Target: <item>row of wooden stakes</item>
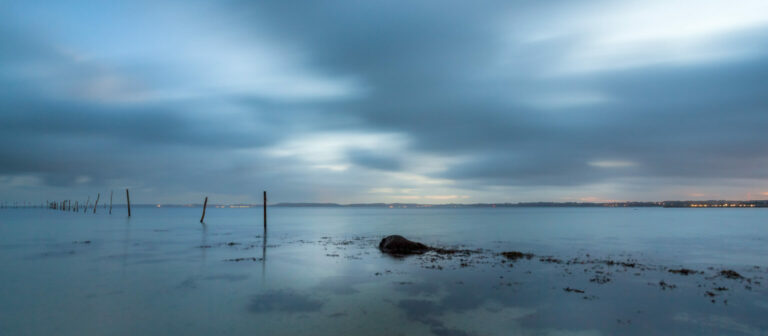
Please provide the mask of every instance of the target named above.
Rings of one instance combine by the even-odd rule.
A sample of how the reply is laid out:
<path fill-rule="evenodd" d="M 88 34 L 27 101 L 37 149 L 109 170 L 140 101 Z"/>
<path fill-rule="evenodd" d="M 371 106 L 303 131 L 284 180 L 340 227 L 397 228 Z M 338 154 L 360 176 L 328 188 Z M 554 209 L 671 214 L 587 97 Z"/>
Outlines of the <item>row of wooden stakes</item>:
<path fill-rule="evenodd" d="M 90 203 L 90 196 L 87 200 L 85 205 L 81 207 L 77 200 L 74 203 L 70 200 L 47 202 L 47 207 L 52 210 L 71 211 L 79 212 L 82 207 L 84 213 L 88 212 L 91 208 Z M 264 228 L 266 231 L 267 223 L 267 192 L 263 191 L 263 218 Z M 129 189 L 126 189 L 126 197 L 128 216 L 129 218 L 131 215 L 131 209 Z M 204 222 L 208 202 L 208 198 L 206 195 L 204 202 L 202 215 L 200 220 L 200 224 Z M 93 213 L 95 214 L 97 209 L 100 198 L 100 193 L 98 193 L 92 208 Z M 110 200 L 108 209 L 108 213 L 112 215 L 113 191 L 110 191 Z M 104 203 L 104 209 L 107 209 L 107 205 Z"/>
<path fill-rule="evenodd" d="M 47 201 L 47 208 L 54 210 L 79 212 L 81 208 L 85 214 L 91 209 L 95 215 L 97 209 L 100 198 L 100 193 L 98 193 L 95 201 L 92 207 L 92 209 L 90 205 L 90 197 L 88 197 L 85 205 L 80 205 L 77 200 L 73 203 L 71 200 L 55 201 Z M 131 214 L 131 207 L 130 200 L 129 189 L 126 189 L 126 196 L 128 215 L 130 218 Z M 110 199 L 108 211 L 110 215 L 112 214 L 113 192 L 112 190 L 110 193 Z M 107 205 L 104 203 L 104 209 L 107 209 Z"/>

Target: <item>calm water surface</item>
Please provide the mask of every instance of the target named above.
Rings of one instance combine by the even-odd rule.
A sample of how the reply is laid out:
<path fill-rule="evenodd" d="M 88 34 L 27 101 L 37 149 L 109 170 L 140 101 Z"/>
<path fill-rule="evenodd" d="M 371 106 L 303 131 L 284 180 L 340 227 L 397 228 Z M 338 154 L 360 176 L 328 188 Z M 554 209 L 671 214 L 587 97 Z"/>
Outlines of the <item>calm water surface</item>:
<path fill-rule="evenodd" d="M 122 209 L 115 209 L 114 215 L 73 213 L 39 209 L 0 209 L 0 335 L 211 335 L 215 334 L 312 335 L 366 334 L 373 335 L 586 335 L 709 334 L 768 335 L 768 293 L 764 277 L 768 276 L 768 209 L 552 208 L 481 209 L 271 208 L 268 236 L 262 232 L 260 209 L 208 209 L 205 226 L 198 223 L 201 208 L 136 208 L 129 220 Z M 467 256 L 429 255 L 394 258 L 381 254 L 376 247 L 380 238 L 393 233 L 440 247 L 480 250 Z M 497 253 L 511 250 L 535 253 L 536 257 L 512 262 Z M 686 276 L 667 272 L 680 266 L 703 272 Z M 729 279 L 718 274 L 725 269 L 737 271 L 743 279 Z M 540 261 L 548 256 L 563 263 Z"/>

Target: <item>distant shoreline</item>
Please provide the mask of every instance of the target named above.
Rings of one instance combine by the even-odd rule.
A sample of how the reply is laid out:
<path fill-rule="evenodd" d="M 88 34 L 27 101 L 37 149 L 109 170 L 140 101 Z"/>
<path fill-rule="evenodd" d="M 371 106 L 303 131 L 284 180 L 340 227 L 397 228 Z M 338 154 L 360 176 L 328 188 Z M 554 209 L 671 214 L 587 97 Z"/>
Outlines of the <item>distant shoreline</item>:
<path fill-rule="evenodd" d="M 282 207 L 372 207 L 395 208 L 508 208 L 531 207 L 654 207 L 677 208 L 745 208 L 768 207 L 768 200 L 743 201 L 723 200 L 710 200 L 706 201 L 671 201 L 649 202 L 532 202 L 506 203 L 444 204 L 393 203 L 370 203 L 348 204 L 326 203 L 279 203 L 269 206 Z"/>
<path fill-rule="evenodd" d="M 463 204 L 459 203 L 441 204 L 397 203 L 356 203 L 350 204 L 328 203 L 311 203 L 307 202 L 297 203 L 284 203 L 268 204 L 269 207 L 302 208 L 519 208 L 542 207 L 608 207 L 612 208 L 621 207 L 630 207 L 634 208 L 647 207 L 680 208 L 761 208 L 768 207 L 768 200 L 743 201 L 721 200 L 710 200 L 706 201 L 672 201 L 650 202 L 530 202 L 508 203 L 485 203 Z M 261 208 L 263 203 L 213 204 L 208 203 L 211 208 Z M 137 204 L 132 207 L 202 207 L 202 204 Z M 126 207 L 122 204 L 115 207 Z"/>
<path fill-rule="evenodd" d="M 356 203 L 350 204 L 328 203 L 317 203 L 305 202 L 268 204 L 269 207 L 300 208 L 439 208 L 520 208 L 543 207 L 554 207 L 561 208 L 566 207 L 589 208 L 599 207 L 616 208 L 634 208 L 647 207 L 670 208 L 768 208 L 768 200 L 754 200 L 750 201 L 734 200 L 718 200 L 696 201 L 681 201 L 639 202 L 634 201 L 628 202 L 529 202 L 507 203 L 484 203 L 464 204 L 460 203 L 438 204 L 398 203 Z M 202 207 L 204 204 L 132 204 L 132 207 L 179 208 L 191 208 Z M 263 208 L 263 203 L 237 203 L 235 204 L 209 204 L 208 208 Z M 21 205 L 15 206 L 6 204 L 0 208 L 39 208 L 41 205 Z M 126 204 L 114 204 L 113 207 L 124 208 Z"/>

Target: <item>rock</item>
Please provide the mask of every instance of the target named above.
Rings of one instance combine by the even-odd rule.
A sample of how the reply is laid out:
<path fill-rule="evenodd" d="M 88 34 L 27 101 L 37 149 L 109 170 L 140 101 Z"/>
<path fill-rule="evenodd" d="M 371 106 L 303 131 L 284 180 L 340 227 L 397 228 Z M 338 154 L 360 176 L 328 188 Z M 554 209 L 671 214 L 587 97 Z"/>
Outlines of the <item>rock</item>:
<path fill-rule="evenodd" d="M 744 277 L 737 272 L 732 270 L 722 270 L 720 273 L 720 275 L 725 277 L 729 279 L 743 279 Z"/>
<path fill-rule="evenodd" d="M 525 253 L 517 251 L 510 251 L 506 252 L 501 252 L 501 255 L 510 260 L 515 261 L 519 259 L 525 258 L 531 260 L 534 255 L 531 253 Z"/>
<path fill-rule="evenodd" d="M 662 280 L 662 281 L 659 282 L 659 286 L 664 290 L 669 289 L 675 289 L 676 287 L 677 286 L 673 284 L 669 284 Z"/>
<path fill-rule="evenodd" d="M 683 268 L 679 268 L 681 269 L 671 269 L 667 272 L 683 275 L 696 274 L 700 272 L 694 270 Z"/>
<path fill-rule="evenodd" d="M 391 235 L 382 239 L 379 245 L 379 248 L 382 252 L 395 255 L 401 255 L 422 254 L 432 249 L 428 246 L 418 242 L 411 241 L 399 235 Z"/>

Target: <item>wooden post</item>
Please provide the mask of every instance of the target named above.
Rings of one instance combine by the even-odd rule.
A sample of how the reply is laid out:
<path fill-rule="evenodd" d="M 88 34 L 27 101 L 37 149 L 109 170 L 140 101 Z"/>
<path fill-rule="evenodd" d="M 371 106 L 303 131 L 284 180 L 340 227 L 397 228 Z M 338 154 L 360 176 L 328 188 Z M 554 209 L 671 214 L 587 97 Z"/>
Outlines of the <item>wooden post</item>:
<path fill-rule="evenodd" d="M 207 204 L 208 199 L 207 195 L 205 198 L 203 210 L 201 220 L 200 218 L 200 223 L 204 223 L 203 222 L 205 216 Z"/>
<path fill-rule="evenodd" d="M 267 227 L 267 192 L 265 191 L 263 191 L 263 220 L 264 230 L 266 233 Z"/>
<path fill-rule="evenodd" d="M 94 215 L 96 213 L 97 205 L 98 207 L 98 202 L 100 198 L 100 193 L 98 193 L 97 196 L 97 198 L 94 204 L 93 211 Z"/>
<path fill-rule="evenodd" d="M 112 203 L 113 195 L 113 191 L 111 191 L 110 194 L 110 200 L 109 209 L 109 213 L 111 216 L 112 208 Z"/>
<path fill-rule="evenodd" d="M 78 201 L 75 201 L 74 211 L 77 212 L 79 212 L 79 206 Z"/>
<path fill-rule="evenodd" d="M 90 201 L 90 197 L 88 196 L 86 204 L 84 208 L 84 213 L 87 213 L 87 209 L 89 208 Z"/>
<path fill-rule="evenodd" d="M 131 211 L 130 202 L 129 191 L 130 190 L 126 189 L 126 198 L 127 202 L 128 216 L 129 218 L 131 215 Z"/>

